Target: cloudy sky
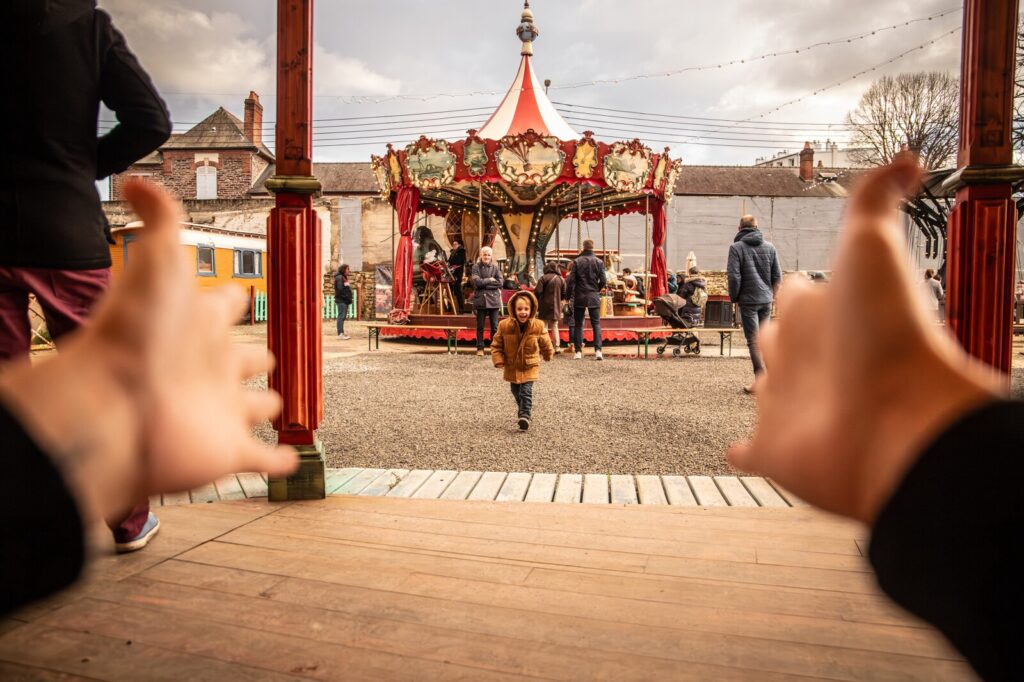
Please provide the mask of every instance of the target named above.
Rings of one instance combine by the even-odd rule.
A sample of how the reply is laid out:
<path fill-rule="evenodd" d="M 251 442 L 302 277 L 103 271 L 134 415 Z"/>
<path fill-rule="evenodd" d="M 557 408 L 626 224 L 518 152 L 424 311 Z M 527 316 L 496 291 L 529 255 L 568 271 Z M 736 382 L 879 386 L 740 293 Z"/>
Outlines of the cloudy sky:
<path fill-rule="evenodd" d="M 640 137 L 657 149 L 669 144 L 686 163 L 751 165 L 757 157 L 799 147 L 801 139 L 847 139 L 840 123 L 875 76 L 928 69 L 958 72 L 961 13 L 953 0 L 820 0 L 814 3 L 792 0 L 732 0 L 708 4 L 685 0 L 533 0 L 532 7 L 540 33 L 533 62 L 540 77 L 552 80 L 550 95 L 577 130 L 594 129 L 603 140 Z M 423 131 L 454 139 L 469 127 L 479 127 L 513 80 L 520 56 L 516 32 L 522 0 L 392 0 L 388 2 L 317 0 L 315 20 L 315 140 L 317 161 L 366 160 L 391 141 L 405 145 Z M 275 0 L 100 0 L 160 88 L 181 131 L 222 105 L 241 117 L 242 101 L 250 89 L 261 93 L 267 123 L 274 119 Z M 700 66 L 714 68 L 629 80 L 630 76 L 662 74 Z M 907 55 L 856 78 L 850 77 L 909 51 Z M 797 50 L 801 52 L 760 59 L 760 55 Z M 744 63 L 715 68 L 736 59 Z"/>

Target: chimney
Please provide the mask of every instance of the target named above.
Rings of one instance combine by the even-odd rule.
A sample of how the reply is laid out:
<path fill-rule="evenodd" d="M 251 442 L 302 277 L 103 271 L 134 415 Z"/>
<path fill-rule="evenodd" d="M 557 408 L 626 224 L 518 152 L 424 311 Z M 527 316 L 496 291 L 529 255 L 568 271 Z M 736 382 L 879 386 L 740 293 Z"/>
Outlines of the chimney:
<path fill-rule="evenodd" d="M 244 102 L 244 133 L 246 137 L 256 145 L 262 144 L 262 119 L 263 109 L 258 96 L 254 91 L 250 91 L 249 96 Z"/>
<path fill-rule="evenodd" d="M 800 153 L 800 176 L 803 181 L 808 182 L 813 181 L 814 177 L 813 163 L 814 159 L 814 152 L 810 142 L 805 142 L 804 148 Z"/>

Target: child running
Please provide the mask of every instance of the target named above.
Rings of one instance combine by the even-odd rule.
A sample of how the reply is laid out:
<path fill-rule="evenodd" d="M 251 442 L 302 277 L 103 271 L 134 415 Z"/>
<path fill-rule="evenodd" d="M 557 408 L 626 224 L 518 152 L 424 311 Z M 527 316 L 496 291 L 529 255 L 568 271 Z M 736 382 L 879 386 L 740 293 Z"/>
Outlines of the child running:
<path fill-rule="evenodd" d="M 527 430 L 530 426 L 533 398 L 533 382 L 539 378 L 540 358 L 550 362 L 554 355 L 554 348 L 549 338 L 544 323 L 537 319 L 538 302 L 533 292 L 521 291 L 512 296 L 508 303 L 509 317 L 501 321 L 492 343 L 492 360 L 496 368 L 503 368 L 504 379 L 509 382 L 518 407 L 518 425 L 521 430 Z"/>

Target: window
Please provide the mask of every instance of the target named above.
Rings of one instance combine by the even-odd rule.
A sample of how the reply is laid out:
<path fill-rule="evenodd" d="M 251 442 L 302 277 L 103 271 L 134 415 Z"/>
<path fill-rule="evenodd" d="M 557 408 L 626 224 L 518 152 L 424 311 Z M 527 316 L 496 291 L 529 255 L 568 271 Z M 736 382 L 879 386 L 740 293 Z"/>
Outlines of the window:
<path fill-rule="evenodd" d="M 236 249 L 234 252 L 234 276 L 242 278 L 255 278 L 262 277 L 262 252 L 257 250 L 245 249 Z"/>
<path fill-rule="evenodd" d="M 203 245 L 196 245 L 197 265 L 197 275 L 202 276 L 216 276 L 215 249 L 212 245 L 205 246 Z"/>
<path fill-rule="evenodd" d="M 201 166 L 196 169 L 196 198 L 200 200 L 217 198 L 217 169 L 212 166 Z"/>

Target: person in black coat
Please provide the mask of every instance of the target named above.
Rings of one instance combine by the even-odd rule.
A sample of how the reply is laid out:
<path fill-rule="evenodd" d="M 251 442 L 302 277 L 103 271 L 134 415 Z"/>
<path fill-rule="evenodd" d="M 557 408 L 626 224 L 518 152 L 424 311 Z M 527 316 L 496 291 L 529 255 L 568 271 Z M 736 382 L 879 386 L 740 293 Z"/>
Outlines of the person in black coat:
<path fill-rule="evenodd" d="M 701 298 L 706 304 L 707 296 L 706 281 L 701 275 L 699 269 L 695 266 L 689 269 L 689 273 L 682 286 L 678 290 L 678 295 L 687 302 L 680 311 L 680 316 L 689 322 L 691 326 L 697 326 L 703 319 L 703 306 L 700 302 Z"/>
<path fill-rule="evenodd" d="M 457 238 L 453 238 L 451 242 L 451 250 L 447 258 L 447 262 L 453 278 L 452 289 L 456 304 L 456 311 L 461 314 L 465 306 L 463 290 L 463 281 L 465 269 L 466 257 L 466 252 L 461 240 Z"/>
<path fill-rule="evenodd" d="M 344 340 L 350 339 L 350 336 L 346 335 L 344 329 L 344 322 L 348 316 L 349 308 L 354 300 L 353 291 L 349 282 L 350 270 L 350 266 L 346 264 L 342 264 L 335 275 L 334 280 L 334 293 L 336 305 L 338 310 L 337 325 L 337 335 Z"/>
<path fill-rule="evenodd" d="M 29 294 L 34 294 L 42 309 L 50 336 L 59 343 L 82 323 L 110 281 L 109 229 L 94 182 L 125 169 L 166 141 L 171 132 L 171 120 L 165 104 L 107 13 L 96 8 L 95 0 L 9 0 L 0 6 L 0 61 L 11 66 L 4 81 L 9 104 L 0 107 L 0 291 L 0 360 L 27 356 L 31 338 L 27 319 Z M 159 531 L 159 521 L 149 510 L 148 499 L 142 498 L 126 518 L 111 524 L 118 551 L 140 550 Z M 114 113 L 118 124 L 97 138 L 98 109 L 101 102 Z"/>
<path fill-rule="evenodd" d="M 593 254 L 594 244 L 592 240 L 584 240 L 582 251 L 574 261 L 572 269 L 567 279 L 567 286 L 572 298 L 574 324 L 572 328 L 575 359 L 582 359 L 584 314 L 589 315 L 594 336 L 595 360 L 603 360 L 600 320 L 601 291 L 607 286 L 606 273 L 604 263 Z"/>
<path fill-rule="evenodd" d="M 744 215 L 740 220 L 739 229 L 729 249 L 727 271 L 730 300 L 739 306 L 742 325 L 749 350 L 755 378 L 765 369 L 758 343 L 759 327 L 770 319 L 775 292 L 782 280 L 781 266 L 774 245 L 764 240 L 762 232 L 758 229 L 756 219 L 751 215 Z M 751 386 L 743 389 L 749 393 L 753 390 Z"/>

